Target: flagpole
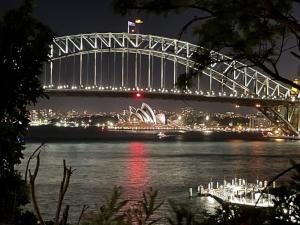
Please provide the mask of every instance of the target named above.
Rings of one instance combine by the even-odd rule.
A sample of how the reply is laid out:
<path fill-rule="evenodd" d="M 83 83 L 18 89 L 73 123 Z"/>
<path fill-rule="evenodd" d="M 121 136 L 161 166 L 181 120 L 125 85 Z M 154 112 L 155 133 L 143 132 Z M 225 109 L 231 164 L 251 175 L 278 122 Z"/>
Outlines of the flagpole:
<path fill-rule="evenodd" d="M 134 22 L 128 21 L 128 33 L 136 33 L 136 24 Z M 132 32 L 131 31 L 131 27 L 133 27 Z"/>

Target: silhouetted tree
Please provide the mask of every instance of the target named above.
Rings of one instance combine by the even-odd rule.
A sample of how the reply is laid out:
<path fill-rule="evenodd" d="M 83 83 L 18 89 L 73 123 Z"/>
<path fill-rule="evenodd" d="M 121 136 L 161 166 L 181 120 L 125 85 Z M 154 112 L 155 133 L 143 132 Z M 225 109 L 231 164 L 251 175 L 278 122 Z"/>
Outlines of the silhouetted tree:
<path fill-rule="evenodd" d="M 300 5 L 300 0 L 221 0 L 135 0 L 114 0 L 113 6 L 116 11 L 123 15 L 129 13 L 133 10 L 139 11 L 144 10 L 148 12 L 166 16 L 170 12 L 180 13 L 185 11 L 192 10 L 197 15 L 185 24 L 180 33 L 180 37 L 186 30 L 192 26 L 194 35 L 198 37 L 199 45 L 207 48 L 207 51 L 202 50 L 194 57 L 201 65 L 200 70 L 211 63 L 215 60 L 210 55 L 210 50 L 212 50 L 224 53 L 236 60 L 247 63 L 250 66 L 255 66 L 270 75 L 275 79 L 300 89 L 300 86 L 287 79 L 285 74 L 278 72 L 278 61 L 287 53 L 300 60 L 300 24 L 295 17 L 292 7 Z M 179 85 L 184 86 L 190 81 L 192 74 L 190 76 L 186 76 L 186 81 L 179 83 Z"/>
<path fill-rule="evenodd" d="M 37 98 L 45 96 L 39 79 L 42 70 L 43 62 L 48 60 L 49 47 L 53 37 L 52 31 L 33 16 L 34 0 L 24 0 L 18 8 L 7 11 L 0 20 L 0 88 L 1 92 L 0 99 L 0 222 L 11 222 L 16 217 L 19 212 L 19 206 L 28 202 L 28 198 L 26 185 L 15 167 L 19 163 L 23 156 L 22 151 L 24 148 L 24 141 L 23 139 L 29 124 L 29 113 L 26 107 L 31 104 L 36 104 Z"/>

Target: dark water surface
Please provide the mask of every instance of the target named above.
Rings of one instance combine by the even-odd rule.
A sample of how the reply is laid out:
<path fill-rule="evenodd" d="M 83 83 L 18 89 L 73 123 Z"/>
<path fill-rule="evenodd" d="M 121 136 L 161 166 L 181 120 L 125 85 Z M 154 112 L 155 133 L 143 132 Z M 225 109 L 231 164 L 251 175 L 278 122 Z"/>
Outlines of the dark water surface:
<path fill-rule="evenodd" d="M 72 143 L 48 143 L 41 155 L 41 162 L 39 174 L 37 179 L 38 201 L 46 218 L 53 218 L 55 206 L 63 169 L 62 165 L 63 159 L 76 170 L 72 176 L 69 189 L 66 198 L 66 202 L 71 205 L 71 218 L 74 222 L 78 216 L 83 204 L 87 204 L 94 208 L 96 204 L 100 204 L 105 195 L 109 194 L 115 185 L 124 187 L 124 197 L 134 200 L 139 198 L 142 192 L 151 187 L 160 190 L 160 199 L 173 199 L 196 206 L 201 209 L 205 208 L 210 210 L 216 205 L 211 199 L 195 198 L 191 199 L 187 198 L 188 188 L 192 186 L 195 190 L 198 184 L 207 184 L 210 180 L 221 181 L 225 175 L 229 179 L 235 176 L 245 178 L 250 182 L 254 182 L 257 177 L 262 180 L 270 178 L 289 166 L 289 159 L 300 161 L 300 142 L 295 141 L 285 142 L 265 142 L 259 141 L 247 142 L 243 141 L 211 142 L 153 142 L 149 141 L 103 142 Z M 28 143 L 25 152 L 25 160 L 38 147 L 39 143 Z M 161 215 L 166 214 L 167 203 L 160 210 Z M 22 163 L 20 170 L 24 169 L 26 163 Z"/>

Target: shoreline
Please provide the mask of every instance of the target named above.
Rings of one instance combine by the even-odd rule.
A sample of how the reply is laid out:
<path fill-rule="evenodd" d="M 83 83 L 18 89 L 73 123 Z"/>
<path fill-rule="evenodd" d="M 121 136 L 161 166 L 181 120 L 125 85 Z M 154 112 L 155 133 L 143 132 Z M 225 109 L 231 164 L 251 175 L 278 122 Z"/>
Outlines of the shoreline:
<path fill-rule="evenodd" d="M 291 141 L 287 138 L 275 137 L 265 137 L 262 133 L 256 132 L 227 132 L 221 131 L 211 132 L 193 131 L 171 130 L 153 130 L 147 131 L 125 130 L 101 130 L 101 128 L 95 127 L 82 128 L 74 127 L 65 127 L 43 126 L 37 127 L 29 127 L 28 133 L 25 138 L 26 142 L 37 142 L 41 141 L 54 142 L 93 142 L 104 141 L 109 142 L 113 141 L 115 142 L 130 141 L 173 142 L 184 141 L 190 142 L 213 141 L 269 141 L 273 142 L 279 139 L 283 141 Z M 160 139 L 157 134 L 160 132 L 164 132 L 165 136 Z"/>

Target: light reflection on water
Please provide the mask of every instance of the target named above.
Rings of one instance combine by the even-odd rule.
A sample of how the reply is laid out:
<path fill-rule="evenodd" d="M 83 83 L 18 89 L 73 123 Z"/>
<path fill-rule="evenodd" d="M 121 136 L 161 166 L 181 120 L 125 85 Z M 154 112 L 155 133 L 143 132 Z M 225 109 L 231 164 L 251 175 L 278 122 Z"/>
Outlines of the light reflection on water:
<path fill-rule="evenodd" d="M 113 186 L 122 186 L 125 192 L 124 197 L 132 199 L 138 199 L 144 191 L 151 187 L 160 191 L 160 200 L 173 199 L 180 202 L 185 202 L 203 210 L 203 208 L 213 209 L 216 203 L 211 203 L 209 199 L 197 198 L 189 199 L 187 195 L 189 186 L 196 190 L 197 185 L 202 184 L 207 185 L 208 181 L 221 181 L 225 175 L 229 180 L 234 176 L 246 178 L 249 182 L 254 182 L 256 178 L 265 179 L 275 175 L 289 166 L 289 159 L 300 160 L 300 142 L 244 142 L 240 141 L 220 142 L 136 142 L 65 143 L 49 143 L 41 155 L 41 165 L 37 180 L 38 200 L 46 218 L 50 218 L 54 216 L 55 205 L 60 182 L 62 175 L 62 160 L 66 158 L 67 164 L 76 169 L 71 179 L 69 190 L 66 197 L 66 202 L 71 205 L 71 219 L 76 220 L 83 204 L 88 204 L 93 208 L 95 204 L 100 204 L 105 195 L 109 194 Z M 25 153 L 25 160 L 39 144 L 28 144 Z M 167 204 L 161 208 L 161 214 L 166 214 Z M 20 170 L 24 169 L 26 163 L 22 163 Z"/>
<path fill-rule="evenodd" d="M 150 171 L 149 167 L 148 158 L 145 147 L 145 144 L 142 142 L 133 142 L 129 143 L 129 155 L 127 163 L 127 178 L 125 181 L 126 183 L 122 186 L 127 187 L 132 187 L 128 190 L 128 194 L 129 198 L 136 198 L 136 193 L 139 192 L 146 190 L 150 185 L 151 176 L 148 172 Z"/>

